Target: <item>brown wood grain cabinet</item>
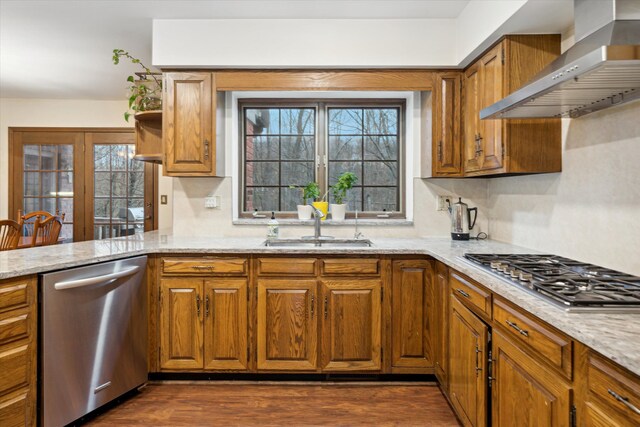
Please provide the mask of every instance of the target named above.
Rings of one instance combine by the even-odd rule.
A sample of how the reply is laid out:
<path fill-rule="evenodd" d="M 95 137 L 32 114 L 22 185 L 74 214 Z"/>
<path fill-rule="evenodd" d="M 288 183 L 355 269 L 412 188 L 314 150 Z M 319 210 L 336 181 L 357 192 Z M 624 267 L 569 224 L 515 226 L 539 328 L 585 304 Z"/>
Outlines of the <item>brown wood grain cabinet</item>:
<path fill-rule="evenodd" d="M 418 369 L 433 368 L 432 331 L 434 320 L 434 302 L 433 262 L 426 260 L 394 260 L 392 268 L 392 359 L 392 368 L 413 368 Z"/>
<path fill-rule="evenodd" d="M 382 284 L 380 279 L 368 279 L 355 278 L 351 279 L 321 280 L 322 314 L 322 371 L 381 370 L 381 312 Z"/>
<path fill-rule="evenodd" d="M 434 73 L 434 86 L 432 98 L 432 114 L 433 118 L 432 135 L 432 173 L 434 177 L 461 176 L 463 172 L 461 150 L 462 146 L 461 135 L 461 72 L 456 72 Z"/>
<path fill-rule="evenodd" d="M 36 426 L 37 400 L 37 386 L 36 382 L 37 374 L 37 321 L 36 280 L 35 276 L 0 280 L 0 426 Z"/>
<path fill-rule="evenodd" d="M 216 176 L 216 97 L 215 74 L 210 72 L 169 72 L 164 74 L 164 88 L 162 129 L 164 161 L 163 173 L 168 176 Z"/>
<path fill-rule="evenodd" d="M 450 400 L 464 426 L 486 427 L 488 420 L 488 404 L 487 372 L 489 328 L 482 320 L 458 300 L 457 296 L 450 294 L 450 312 L 449 325 L 450 329 L 449 342 L 449 394 Z"/>
<path fill-rule="evenodd" d="M 447 266 L 440 262 L 436 262 L 436 271 L 434 285 L 434 302 L 433 306 L 434 316 L 434 324 L 432 329 L 433 343 L 433 356 L 434 360 L 435 374 L 441 387 L 446 393 L 448 389 L 448 360 L 449 338 L 449 287 L 448 282 L 449 270 Z"/>
<path fill-rule="evenodd" d="M 145 111 L 134 114 L 135 124 L 135 133 L 136 137 L 135 146 L 135 154 L 134 159 L 142 161 L 146 161 L 156 163 L 162 163 L 162 111 Z"/>
<path fill-rule="evenodd" d="M 561 168 L 561 150 L 560 119 L 512 120 L 479 120 L 480 110 L 498 101 L 528 82 L 537 73 L 560 54 L 560 35 L 508 35 L 484 54 L 464 71 L 463 88 L 463 164 L 465 176 L 559 172 Z"/>
<path fill-rule="evenodd" d="M 320 304 L 317 297 L 317 279 L 300 279 L 260 278 L 257 282 L 257 366 L 258 370 L 312 371 L 317 369 L 317 358 L 318 320 Z"/>
<path fill-rule="evenodd" d="M 572 421 L 572 389 L 570 384 L 553 371 L 540 364 L 510 339 L 500 330 L 494 330 L 492 355 L 493 359 L 492 410 L 491 409 L 492 424 L 498 426 L 570 426 Z"/>

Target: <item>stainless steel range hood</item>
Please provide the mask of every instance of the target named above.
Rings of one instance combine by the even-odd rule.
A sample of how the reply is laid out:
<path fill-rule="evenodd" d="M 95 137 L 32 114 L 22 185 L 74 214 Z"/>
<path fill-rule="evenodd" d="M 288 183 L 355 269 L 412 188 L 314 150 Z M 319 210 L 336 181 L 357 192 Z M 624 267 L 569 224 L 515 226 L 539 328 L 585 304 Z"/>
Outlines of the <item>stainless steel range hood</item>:
<path fill-rule="evenodd" d="M 578 117 L 599 110 L 631 101 L 640 98 L 640 0 L 574 0 L 574 12 L 576 44 L 550 64 L 530 82 L 500 101 L 480 111 L 480 119 Z"/>

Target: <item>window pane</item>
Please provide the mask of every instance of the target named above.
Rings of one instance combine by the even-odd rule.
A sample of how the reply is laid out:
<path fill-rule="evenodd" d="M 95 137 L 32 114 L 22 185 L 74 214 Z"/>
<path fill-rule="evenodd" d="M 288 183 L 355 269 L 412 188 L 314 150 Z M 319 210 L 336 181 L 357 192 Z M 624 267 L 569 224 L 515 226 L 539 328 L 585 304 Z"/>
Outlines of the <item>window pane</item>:
<path fill-rule="evenodd" d="M 306 108 L 308 109 L 281 109 L 281 129 L 280 133 L 284 135 L 313 135 L 315 132 L 315 118 L 314 109 Z"/>
<path fill-rule="evenodd" d="M 351 172 L 355 174 L 358 179 L 356 183 L 362 183 L 362 162 L 330 162 L 329 167 L 329 185 L 332 185 L 337 182 L 338 178 L 342 173 L 347 172 Z"/>
<path fill-rule="evenodd" d="M 110 172 L 94 172 L 94 196 L 110 196 L 111 176 Z"/>
<path fill-rule="evenodd" d="M 279 122 L 280 118 L 279 109 L 259 108 L 249 108 L 245 110 L 245 135 L 256 135 L 279 134 L 280 130 Z"/>
<path fill-rule="evenodd" d="M 124 171 L 127 167 L 128 157 L 128 147 L 125 145 L 111 145 L 111 166 L 112 170 Z"/>
<path fill-rule="evenodd" d="M 296 188 L 282 187 L 280 192 L 281 198 L 281 204 L 280 211 L 296 211 L 299 204 L 303 204 L 302 195 L 300 189 Z"/>
<path fill-rule="evenodd" d="M 267 187 L 252 187 L 246 189 L 246 199 L 247 203 L 246 210 L 251 211 L 257 209 L 260 211 L 278 211 L 279 192 L 279 188 Z"/>
<path fill-rule="evenodd" d="M 398 160 L 398 140 L 397 136 L 368 136 L 365 138 L 364 151 L 365 160 Z"/>
<path fill-rule="evenodd" d="M 363 185 L 375 185 L 394 186 L 398 183 L 397 162 L 364 162 L 364 176 Z"/>
<path fill-rule="evenodd" d="M 373 135 L 380 134 L 386 135 L 391 134 L 397 134 L 398 126 L 398 109 L 369 108 L 364 110 L 364 133 Z"/>
<path fill-rule="evenodd" d="M 329 136 L 329 160 L 362 160 L 362 136 Z"/>
<path fill-rule="evenodd" d="M 275 185 L 279 185 L 279 170 L 277 162 L 246 162 L 246 185 L 249 186 Z"/>
<path fill-rule="evenodd" d="M 134 159 L 135 151 L 135 146 L 133 145 L 128 145 L 127 147 L 128 167 L 130 171 L 144 171 L 144 164 L 146 164 L 142 161 L 136 160 Z"/>
<path fill-rule="evenodd" d="M 111 210 L 111 215 L 113 222 L 125 221 L 127 217 L 127 199 L 121 198 L 123 199 L 112 199 Z"/>
<path fill-rule="evenodd" d="M 56 198 L 43 198 L 42 201 L 42 210 L 47 211 L 45 212 L 55 213 L 56 209 Z"/>
<path fill-rule="evenodd" d="M 65 218 L 64 222 L 67 223 L 73 222 L 73 198 L 58 198 L 58 203 L 57 210 L 59 211 L 60 215 L 65 214 Z"/>
<path fill-rule="evenodd" d="M 73 195 L 73 172 L 58 172 L 58 190 L 60 196 L 69 196 Z"/>
<path fill-rule="evenodd" d="M 111 150 L 109 145 L 94 145 L 94 171 L 110 171 L 110 154 Z"/>
<path fill-rule="evenodd" d="M 281 155 L 282 160 L 313 160 L 315 156 L 315 138 L 312 136 L 281 136 L 282 151 Z"/>
<path fill-rule="evenodd" d="M 281 167 L 282 172 L 280 185 L 287 186 L 292 185 L 303 186 L 314 180 L 314 162 L 282 162 Z"/>
<path fill-rule="evenodd" d="M 246 160 L 278 160 L 279 156 L 279 137 L 253 136 L 247 136 L 245 142 L 245 154 Z"/>
<path fill-rule="evenodd" d="M 24 145 L 23 149 L 24 163 L 24 170 L 35 170 L 39 169 L 39 145 Z"/>
<path fill-rule="evenodd" d="M 41 170 L 55 170 L 57 165 L 56 159 L 57 157 L 57 147 L 54 145 L 41 145 Z"/>
<path fill-rule="evenodd" d="M 97 223 L 108 222 L 110 215 L 111 210 L 110 205 L 110 201 L 107 197 L 107 199 L 96 198 L 94 201 L 94 222 Z"/>
<path fill-rule="evenodd" d="M 40 207 L 40 199 L 36 198 L 30 198 L 26 197 L 23 199 L 23 203 L 24 213 L 28 213 L 34 211 L 41 210 Z"/>
<path fill-rule="evenodd" d="M 24 172 L 24 196 L 40 196 L 40 172 Z"/>
<path fill-rule="evenodd" d="M 361 134 L 363 130 L 362 121 L 362 117 L 363 109 L 330 108 L 328 112 L 329 128 L 329 135 L 338 135 Z"/>
<path fill-rule="evenodd" d="M 128 197 L 144 197 L 144 172 L 131 172 L 127 175 L 129 175 L 129 182 Z"/>
<path fill-rule="evenodd" d="M 375 188 L 368 187 L 364 187 L 363 191 L 364 195 L 364 205 L 363 209 L 366 211 L 398 211 L 397 202 L 397 189 L 393 187 L 392 188 L 386 187 L 373 187 Z"/>
<path fill-rule="evenodd" d="M 113 197 L 127 197 L 127 173 L 123 172 L 114 172 L 110 174 L 111 180 L 111 189 Z"/>
<path fill-rule="evenodd" d="M 54 197 L 57 195 L 56 182 L 56 172 L 41 172 L 42 188 L 42 195 L 45 196 Z"/>
<path fill-rule="evenodd" d="M 73 170 L 73 145 L 59 145 L 58 148 L 58 170 Z"/>

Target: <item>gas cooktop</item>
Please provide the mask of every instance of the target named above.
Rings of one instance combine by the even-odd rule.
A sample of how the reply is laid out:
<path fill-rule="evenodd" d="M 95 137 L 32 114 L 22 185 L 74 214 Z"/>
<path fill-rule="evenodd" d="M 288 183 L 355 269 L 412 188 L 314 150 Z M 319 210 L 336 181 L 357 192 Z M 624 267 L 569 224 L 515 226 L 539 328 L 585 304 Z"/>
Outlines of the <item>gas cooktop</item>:
<path fill-rule="evenodd" d="M 465 258 L 497 276 L 551 302 L 569 312 L 640 312 L 640 277 L 554 255 L 522 254 L 474 254 L 466 253 Z"/>

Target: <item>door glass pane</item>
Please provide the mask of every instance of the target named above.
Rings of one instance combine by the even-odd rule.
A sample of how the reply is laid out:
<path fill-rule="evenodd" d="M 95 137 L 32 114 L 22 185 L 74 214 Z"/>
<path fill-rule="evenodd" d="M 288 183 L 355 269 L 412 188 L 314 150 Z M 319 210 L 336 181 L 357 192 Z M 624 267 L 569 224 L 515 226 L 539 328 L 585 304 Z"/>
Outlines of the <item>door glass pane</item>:
<path fill-rule="evenodd" d="M 73 219 L 74 173 L 73 166 L 74 148 L 72 144 L 43 144 L 41 145 L 24 145 L 22 151 L 24 172 L 22 209 L 24 214 L 36 211 L 44 211 L 54 214 L 65 215 L 62 231 L 59 238 L 64 242 L 73 241 Z"/>
<path fill-rule="evenodd" d="M 95 165 L 94 178 L 94 239 L 131 235 L 144 232 L 144 219 L 145 215 L 144 198 L 144 182 L 145 178 L 144 163 L 133 159 L 135 152 L 135 144 L 95 144 L 94 149 L 94 161 Z"/>

